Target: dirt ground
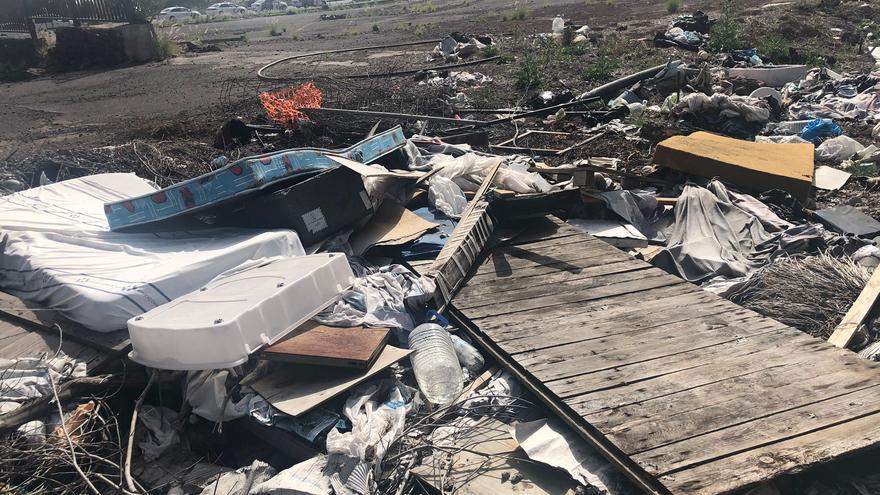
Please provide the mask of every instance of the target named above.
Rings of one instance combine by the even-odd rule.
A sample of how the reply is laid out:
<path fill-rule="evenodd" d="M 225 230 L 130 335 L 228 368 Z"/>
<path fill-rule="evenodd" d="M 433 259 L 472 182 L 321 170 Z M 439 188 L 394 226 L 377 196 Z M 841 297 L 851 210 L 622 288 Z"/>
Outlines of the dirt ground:
<path fill-rule="evenodd" d="M 229 116 L 229 104 L 242 100 L 254 101 L 258 84 L 255 73 L 260 66 L 283 56 L 325 50 L 439 38 L 452 31 L 490 34 L 510 40 L 549 30 L 552 17 L 561 14 L 574 22 L 614 33 L 615 25 L 626 26 L 625 36 L 632 38 L 649 37 L 671 19 L 661 0 L 646 2 L 635 0 L 568 2 L 557 0 L 530 0 L 518 3 L 516 8 L 527 12 L 524 19 L 506 19 L 513 6 L 502 0 L 464 0 L 459 2 L 393 3 L 334 12 L 347 15 L 345 19 L 319 20 L 320 12 L 265 18 L 252 18 L 159 29 L 178 39 L 206 40 L 244 36 L 244 41 L 216 43 L 222 51 L 177 56 L 166 62 L 116 68 L 40 75 L 25 82 L 0 83 L 0 161 L 20 159 L 35 151 L 80 146 L 116 145 L 127 136 L 165 138 L 162 130 L 177 127 L 178 133 L 205 139 Z M 718 2 L 694 1 L 686 3 L 685 11 L 701 9 L 717 15 Z M 410 50 L 410 63 L 419 68 L 431 46 L 425 45 Z M 749 0 L 740 4 L 744 12 L 753 11 L 769 1 Z M 277 75 L 290 75 L 295 66 L 280 67 Z M 662 56 L 671 59 L 680 50 L 664 49 Z M 282 31 L 281 36 L 269 36 L 273 25 Z"/>

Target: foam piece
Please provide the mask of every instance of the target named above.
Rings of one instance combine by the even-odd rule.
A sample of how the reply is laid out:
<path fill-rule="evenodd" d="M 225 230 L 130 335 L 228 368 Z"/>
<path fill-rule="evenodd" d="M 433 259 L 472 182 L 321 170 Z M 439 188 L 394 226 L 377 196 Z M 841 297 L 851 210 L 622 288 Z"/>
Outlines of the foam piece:
<path fill-rule="evenodd" d="M 222 273 L 275 258 L 305 255 L 304 250 L 296 233 L 289 230 L 259 232 L 243 229 L 210 229 L 193 233 L 136 234 L 110 232 L 104 212 L 104 203 L 157 190 L 150 182 L 131 174 L 116 173 L 95 175 L 61 182 L 0 197 L 0 289 L 28 301 L 49 307 L 92 330 L 107 332 L 125 328 L 127 320 L 203 286 Z"/>
<path fill-rule="evenodd" d="M 244 363 L 250 354 L 262 346 L 274 343 L 334 301 L 341 292 L 352 285 L 354 276 L 344 253 L 328 253 L 279 260 L 219 278 L 200 289 L 129 320 L 128 325 L 133 349 L 129 357 L 136 362 L 153 368 L 177 370 L 197 370 L 230 368 Z"/>
<path fill-rule="evenodd" d="M 161 223 L 182 216 L 205 212 L 210 209 L 270 187 L 280 187 L 300 177 L 338 166 L 327 154 L 334 153 L 361 163 L 370 163 L 403 146 L 407 142 L 399 125 L 343 150 L 333 151 L 315 148 L 302 148 L 240 159 L 223 167 L 196 178 L 181 182 L 161 190 L 132 196 L 109 202 L 105 206 L 105 214 L 111 229 L 115 231 L 155 230 L 162 227 Z"/>

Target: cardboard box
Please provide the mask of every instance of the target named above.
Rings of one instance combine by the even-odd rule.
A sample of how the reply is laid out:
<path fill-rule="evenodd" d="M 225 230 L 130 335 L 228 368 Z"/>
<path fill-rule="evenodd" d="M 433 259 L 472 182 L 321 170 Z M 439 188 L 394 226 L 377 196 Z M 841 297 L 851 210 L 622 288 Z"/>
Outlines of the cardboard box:
<path fill-rule="evenodd" d="M 351 227 L 359 221 L 373 212 L 372 204 L 364 186 L 361 175 L 347 167 L 339 166 L 310 177 L 291 186 L 266 194 L 250 198 L 235 205 L 234 209 L 221 222 L 225 224 L 253 228 L 282 228 L 296 230 L 304 247 L 325 239 L 331 235 Z"/>

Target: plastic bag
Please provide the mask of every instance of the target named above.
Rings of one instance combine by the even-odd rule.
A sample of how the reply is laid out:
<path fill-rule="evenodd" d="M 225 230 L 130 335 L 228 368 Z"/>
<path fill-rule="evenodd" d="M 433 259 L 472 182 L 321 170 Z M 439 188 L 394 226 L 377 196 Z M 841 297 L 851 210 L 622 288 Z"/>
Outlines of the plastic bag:
<path fill-rule="evenodd" d="M 346 402 L 343 412 L 352 424 L 351 432 L 343 433 L 334 428 L 327 435 L 327 454 L 339 454 L 378 464 L 391 443 L 404 429 L 405 417 L 411 406 L 412 390 L 395 380 L 379 380 L 366 383 L 354 390 Z"/>
<path fill-rule="evenodd" d="M 477 349 L 470 344 L 454 334 L 450 334 L 455 351 L 460 365 L 473 375 L 481 371 L 485 364 L 484 358 Z"/>
<path fill-rule="evenodd" d="M 460 218 L 465 210 L 467 204 L 467 200 L 462 190 L 456 183 L 449 179 L 440 175 L 436 175 L 429 180 L 429 201 L 433 208 L 452 218 Z"/>
<path fill-rule="evenodd" d="M 801 137 L 806 140 L 813 142 L 814 144 L 818 144 L 825 138 L 840 136 L 843 132 L 841 128 L 830 119 L 815 118 L 806 125 L 801 133 Z"/>
<path fill-rule="evenodd" d="M 862 144 L 845 135 L 841 135 L 827 140 L 815 148 L 815 159 L 825 161 L 840 162 L 848 159 L 865 148 Z"/>

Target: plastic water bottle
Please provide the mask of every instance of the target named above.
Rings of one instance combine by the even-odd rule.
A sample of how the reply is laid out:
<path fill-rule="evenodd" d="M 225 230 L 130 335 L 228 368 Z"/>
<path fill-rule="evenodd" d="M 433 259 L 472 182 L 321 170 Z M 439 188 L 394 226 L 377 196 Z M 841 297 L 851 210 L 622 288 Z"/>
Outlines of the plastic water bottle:
<path fill-rule="evenodd" d="M 434 323 L 425 323 L 412 330 L 409 336 L 409 347 L 414 351 L 411 357 L 414 373 L 420 389 L 428 401 L 435 404 L 446 404 L 452 401 L 462 391 L 463 383 L 462 371 L 449 333 L 442 327 Z"/>
<path fill-rule="evenodd" d="M 564 19 L 560 16 L 556 16 L 552 21 L 552 33 L 560 36 L 563 32 L 565 27 L 565 23 Z"/>

